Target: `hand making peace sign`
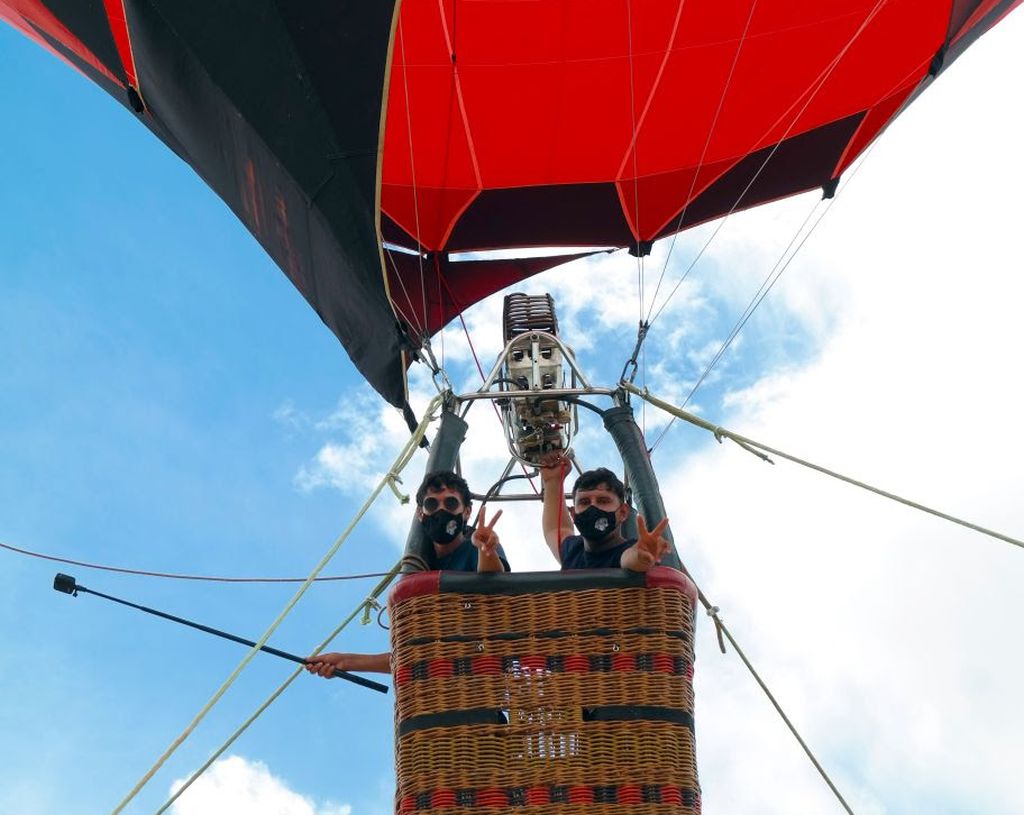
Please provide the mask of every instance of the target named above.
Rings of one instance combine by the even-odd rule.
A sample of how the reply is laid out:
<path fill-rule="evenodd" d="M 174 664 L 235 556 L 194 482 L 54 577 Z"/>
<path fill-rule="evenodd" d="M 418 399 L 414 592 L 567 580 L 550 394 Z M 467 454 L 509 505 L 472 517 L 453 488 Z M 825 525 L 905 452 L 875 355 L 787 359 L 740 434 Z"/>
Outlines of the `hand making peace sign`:
<path fill-rule="evenodd" d="M 663 555 L 670 551 L 671 546 L 667 540 L 661 537 L 661 533 L 667 528 L 668 522 L 667 518 L 662 519 L 653 530 L 648 531 L 645 519 L 638 514 L 637 518 L 638 532 L 638 538 L 636 546 L 637 554 L 643 565 L 649 568 L 660 562 Z"/>
<path fill-rule="evenodd" d="M 498 510 L 489 524 L 486 523 L 486 506 L 480 508 L 477 525 L 471 539 L 472 544 L 478 549 L 481 554 L 488 555 L 496 554 L 499 543 L 499 538 L 493 528 L 502 514 L 503 510 Z"/>

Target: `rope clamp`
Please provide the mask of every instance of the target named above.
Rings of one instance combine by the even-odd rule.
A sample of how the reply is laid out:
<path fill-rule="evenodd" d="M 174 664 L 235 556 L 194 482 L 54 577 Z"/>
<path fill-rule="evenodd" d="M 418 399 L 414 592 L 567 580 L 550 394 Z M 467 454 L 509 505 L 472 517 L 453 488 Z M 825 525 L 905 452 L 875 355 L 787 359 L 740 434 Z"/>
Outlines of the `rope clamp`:
<path fill-rule="evenodd" d="M 409 495 L 403 493 L 399 490 L 397 485 L 403 483 L 401 478 L 398 472 L 392 470 L 386 475 L 387 483 L 393 493 L 402 505 L 408 504 L 410 500 Z"/>
<path fill-rule="evenodd" d="M 716 629 L 716 633 L 721 653 L 725 654 L 726 650 L 723 635 L 722 623 L 718 615 L 720 610 L 719 606 L 708 606 L 706 611 L 708 616 L 712 618 Z"/>

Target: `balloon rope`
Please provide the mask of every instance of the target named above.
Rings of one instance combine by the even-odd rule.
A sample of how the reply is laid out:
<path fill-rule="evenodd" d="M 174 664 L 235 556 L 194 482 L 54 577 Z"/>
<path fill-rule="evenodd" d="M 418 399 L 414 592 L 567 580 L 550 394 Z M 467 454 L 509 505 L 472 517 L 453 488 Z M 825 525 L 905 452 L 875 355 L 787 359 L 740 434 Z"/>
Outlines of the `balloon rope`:
<path fill-rule="evenodd" d="M 398 24 L 398 35 L 401 42 L 403 87 L 405 102 L 407 131 L 409 150 L 410 170 L 415 226 L 416 233 L 415 238 L 419 265 L 422 302 L 423 330 L 423 337 L 429 336 L 428 329 L 429 324 L 426 294 L 426 283 L 423 259 L 420 219 L 418 204 L 418 196 L 411 117 L 411 101 L 409 93 L 408 76 L 408 66 L 405 49 L 405 37 L 400 13 Z"/>
<path fill-rule="evenodd" d="M 56 556 L 21 548 L 0 541 L 0 548 L 31 557 L 49 561 L 79 566 L 91 569 L 131 575 L 184 580 L 224 583 L 302 583 L 306 578 L 302 577 L 242 577 L 199 575 L 179 573 L 173 573 L 136 569 L 94 563 Z M 387 573 L 362 573 L 364 574 L 337 575 L 317 577 L 313 582 L 327 582 L 362 579 L 383 576 Z"/>
<path fill-rule="evenodd" d="M 720 609 L 710 603 L 695 582 L 699 599 L 715 626 L 721 650 L 725 653 L 723 637 L 728 640 L 748 671 L 758 684 L 811 762 L 844 809 L 850 815 L 854 815 L 852 810 L 832 780 L 795 727 L 781 706 L 727 628 L 719 615 Z M 684 571 L 692 582 L 694 578 L 684 567 Z"/>
<path fill-rule="evenodd" d="M 744 311 L 720 346 L 714 357 L 709 362 L 679 407 L 685 408 L 715 366 L 719 362 L 754 312 L 771 290 L 830 207 L 831 203 L 834 199 L 830 199 L 817 220 L 790 255 L 790 251 L 814 214 L 821 204 L 820 198 L 815 203 L 766 277 L 751 299 Z M 672 420 L 666 425 L 649 449 L 649 453 L 653 453 L 661 443 L 676 421 L 677 417 L 673 416 Z"/>
<path fill-rule="evenodd" d="M 305 668 L 299 667 L 236 729 L 220 747 L 215 750 L 203 765 L 193 772 L 183 784 L 177 788 L 169 799 L 156 811 L 155 815 L 161 815 L 203 774 L 290 685 L 302 672 Z M 323 651 L 360 612 L 372 606 L 378 597 L 397 575 L 404 560 L 399 560 L 362 602 L 329 634 L 310 655 L 315 656 Z"/>
<path fill-rule="evenodd" d="M 416 309 L 405 283 L 404 279 L 400 273 L 397 264 L 394 259 L 394 253 L 388 246 L 383 247 L 394 272 L 394 275 L 400 286 L 410 310 L 409 314 L 392 299 L 392 304 L 399 313 L 402 318 L 411 326 L 416 326 L 421 335 L 426 335 L 426 326 L 421 325 L 416 313 Z"/>
<path fill-rule="evenodd" d="M 675 227 L 669 248 L 644 322 L 648 322 L 666 273 L 671 256 L 676 244 L 690 201 L 692 197 L 723 107 L 729 89 L 731 85 L 742 48 L 746 41 L 751 23 L 757 4 L 757 0 L 753 0 L 742 34 L 739 40 L 735 54 L 704 144 L 701 155 L 691 181 L 689 189 Z M 690 269 L 686 270 L 684 276 L 689 273 Z"/>
<path fill-rule="evenodd" d="M 399 474 L 408 464 L 418 449 L 420 440 L 425 436 L 429 424 L 436 418 L 435 412 L 442 402 L 442 396 L 438 395 L 431 400 L 418 427 L 407 442 L 392 467 L 376 486 L 345 530 L 328 550 L 317 565 L 279 615 L 207 703 L 112 812 L 112 815 L 120 813 L 188 737 L 233 683 L 295 606 L 315 579 L 333 557 L 382 491 L 397 480 Z"/>
<path fill-rule="evenodd" d="M 807 95 L 806 100 L 739 195 L 730 209 L 719 221 L 714 231 L 691 262 L 664 302 L 650 319 L 649 324 L 655 322 L 695 265 L 703 255 L 729 218 L 733 214 L 803 115 L 825 84 L 848 51 L 878 13 L 887 0 L 878 0 L 874 6 L 860 25 L 840 51 L 804 92 L 764 133 L 761 138 L 754 142 L 752 148 L 769 136 L 774 129 L 797 104 L 802 96 Z"/>
<path fill-rule="evenodd" d="M 768 453 L 886 498 L 1005 542 L 1024 548 L 1024 541 L 967 521 L 844 475 L 824 467 L 791 455 L 769 446 L 716 425 L 669 403 L 651 395 L 646 389 L 642 390 L 627 382 L 622 382 L 619 386 L 655 406 L 681 419 L 711 432 L 717 440 L 728 438 L 746 450 L 771 463 Z"/>
<path fill-rule="evenodd" d="M 711 371 L 734 341 L 753 313 L 757 309 L 821 222 L 841 192 L 846 189 L 866 162 L 877 143 L 873 141 L 869 148 L 863 152 L 841 186 L 833 197 L 828 200 L 811 227 L 805 233 L 791 253 L 790 251 L 810 220 L 821 204 L 821 199 L 817 200 L 766 277 L 741 316 L 737 321 L 713 358 L 708 364 L 679 407 L 685 408 Z M 674 416 L 649 449 L 649 453 L 653 453 L 661 443 L 678 418 Z"/>

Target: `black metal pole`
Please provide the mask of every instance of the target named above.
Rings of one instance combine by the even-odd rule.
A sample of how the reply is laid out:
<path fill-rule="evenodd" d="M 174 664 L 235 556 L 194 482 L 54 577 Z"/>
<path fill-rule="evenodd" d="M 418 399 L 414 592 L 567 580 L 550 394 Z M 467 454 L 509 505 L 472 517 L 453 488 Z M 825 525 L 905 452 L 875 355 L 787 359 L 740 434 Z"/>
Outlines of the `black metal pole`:
<path fill-rule="evenodd" d="M 628 406 L 619 406 L 604 411 L 604 424 L 618 448 L 628 475 L 637 509 L 651 530 L 665 517 L 664 503 L 652 465 L 644 443 L 643 435 L 635 421 L 632 409 Z M 662 559 L 661 564 L 682 570 L 682 565 L 675 548 L 671 529 L 667 528 L 662 534 L 674 547 Z"/>
<path fill-rule="evenodd" d="M 250 640 L 198 623 L 89 589 L 77 583 L 72 576 L 59 573 L 54 578 L 53 588 L 57 591 L 75 596 L 80 593 L 91 594 L 144 612 L 174 622 L 253 648 L 257 644 Z M 388 693 L 388 686 L 345 671 L 335 670 L 334 676 L 382 693 Z M 261 646 L 259 650 L 302 665 L 308 664 L 306 659 L 269 646 Z"/>

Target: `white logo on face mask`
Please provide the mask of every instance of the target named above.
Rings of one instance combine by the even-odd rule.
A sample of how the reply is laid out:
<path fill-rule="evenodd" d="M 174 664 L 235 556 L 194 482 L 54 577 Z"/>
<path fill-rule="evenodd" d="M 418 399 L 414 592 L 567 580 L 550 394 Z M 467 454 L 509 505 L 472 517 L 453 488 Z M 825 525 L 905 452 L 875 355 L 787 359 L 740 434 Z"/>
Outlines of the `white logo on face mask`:
<path fill-rule="evenodd" d="M 597 532 L 603 533 L 608 529 L 609 523 L 608 519 L 603 517 L 595 522 L 594 527 Z"/>
<path fill-rule="evenodd" d="M 448 523 L 445 528 L 446 534 L 450 535 L 454 535 L 457 531 L 458 525 L 458 521 L 455 519 L 451 519 Z"/>

